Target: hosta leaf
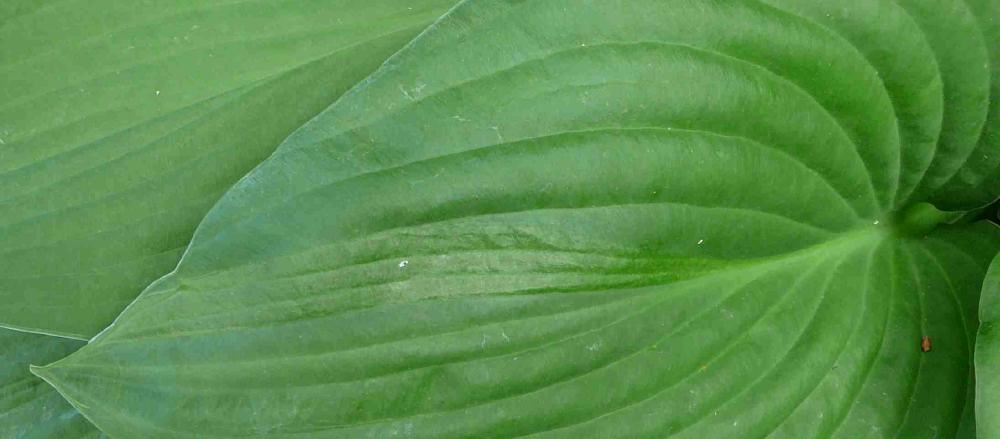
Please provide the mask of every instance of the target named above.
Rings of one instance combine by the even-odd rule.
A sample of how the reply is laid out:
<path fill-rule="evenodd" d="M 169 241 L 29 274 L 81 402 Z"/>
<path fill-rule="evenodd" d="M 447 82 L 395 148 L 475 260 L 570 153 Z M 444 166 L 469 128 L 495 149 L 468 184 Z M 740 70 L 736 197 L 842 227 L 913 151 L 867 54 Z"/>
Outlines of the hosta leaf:
<path fill-rule="evenodd" d="M 228 187 L 273 151 L 289 133 L 335 100 L 341 93 L 367 75 L 454 2 L 450 0 L 290 0 L 270 2 L 172 0 L 159 2 L 5 0 L 0 7 L 0 238 L 0 326 L 87 339 L 103 328 L 150 282 L 173 269 L 199 220 Z"/>
<path fill-rule="evenodd" d="M 106 437 L 85 419 L 49 385 L 29 372 L 29 364 L 44 364 L 61 358 L 71 353 L 83 345 L 82 341 L 21 332 L 0 328 L 0 437 L 7 439 L 97 439 Z"/>
<path fill-rule="evenodd" d="M 1000 190 L 1000 176 L 997 172 L 1000 156 L 996 151 L 1000 148 L 1000 100 L 990 100 L 988 96 L 1000 94 L 1000 69 L 989 67 L 1000 63 L 1000 25 L 995 17 L 1000 17 L 1000 3 L 995 0 L 948 0 L 941 2 L 918 0 L 885 1 L 849 0 L 835 4 L 812 0 L 764 0 L 771 4 L 794 11 L 829 27 L 851 42 L 882 75 L 883 83 L 898 115 L 903 169 L 896 199 L 898 205 L 914 199 L 922 200 L 931 198 L 940 205 L 960 209 L 981 205 L 996 199 Z M 913 63 L 914 58 L 934 61 Z"/>
<path fill-rule="evenodd" d="M 979 204 L 1000 198 L 1000 130 L 1000 88 L 1000 43 L 1000 5 L 1000 1 L 992 0 L 966 0 L 965 2 L 975 15 L 989 52 L 991 78 L 989 108 L 983 130 L 976 147 L 967 158 L 963 166 L 957 170 L 944 186 L 935 192 L 934 201 L 942 206 L 958 206 Z"/>
<path fill-rule="evenodd" d="M 979 396 L 977 400 L 977 424 L 981 438 L 989 438 L 1000 437 L 1000 340 L 997 326 L 1000 321 L 1000 255 L 991 264 L 985 280 L 980 305 L 979 316 L 981 324 L 979 330 L 975 354 L 975 365 L 977 372 L 977 392 Z"/>
<path fill-rule="evenodd" d="M 110 435 L 125 437 L 515 437 L 869 437 L 971 437 L 975 429 L 971 359 L 979 291 L 987 265 L 1000 247 L 1000 230 L 988 223 L 937 226 L 950 216 L 925 203 L 979 145 L 964 117 L 981 129 L 989 119 L 982 96 L 990 77 L 975 72 L 989 63 L 975 10 L 961 3 L 868 2 L 855 13 L 835 2 L 672 0 L 465 1 L 342 99 L 285 141 L 276 153 L 234 187 L 205 218 L 175 272 L 152 284 L 106 331 L 69 358 L 37 370 Z M 935 19 L 962 31 L 947 35 Z"/>

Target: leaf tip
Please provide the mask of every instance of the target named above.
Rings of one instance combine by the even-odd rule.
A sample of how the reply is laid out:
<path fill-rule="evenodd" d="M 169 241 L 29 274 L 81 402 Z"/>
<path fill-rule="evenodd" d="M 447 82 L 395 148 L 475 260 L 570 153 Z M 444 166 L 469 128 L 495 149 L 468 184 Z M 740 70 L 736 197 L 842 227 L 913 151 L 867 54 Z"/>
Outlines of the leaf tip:
<path fill-rule="evenodd" d="M 47 366 L 40 366 L 32 364 L 28 366 L 31 373 L 44 380 L 47 382 L 50 375 L 47 371 Z"/>
<path fill-rule="evenodd" d="M 89 406 L 81 402 L 77 399 L 67 394 L 66 387 L 66 378 L 65 374 L 59 373 L 65 369 L 58 365 L 59 361 L 43 366 L 33 365 L 29 365 L 29 371 L 44 381 L 52 387 L 68 402 L 76 408 L 81 411 L 89 409 Z"/>

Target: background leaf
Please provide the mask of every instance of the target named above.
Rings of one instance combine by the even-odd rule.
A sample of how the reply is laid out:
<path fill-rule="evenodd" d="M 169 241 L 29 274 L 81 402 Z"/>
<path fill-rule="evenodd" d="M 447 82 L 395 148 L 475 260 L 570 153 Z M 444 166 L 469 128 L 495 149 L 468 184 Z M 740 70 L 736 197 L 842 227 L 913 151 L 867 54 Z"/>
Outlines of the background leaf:
<path fill-rule="evenodd" d="M 106 438 L 50 386 L 29 372 L 29 364 L 43 364 L 60 359 L 85 344 L 80 341 L 0 329 L 0 406 L 0 437 L 7 439 L 91 439 Z"/>
<path fill-rule="evenodd" d="M 998 341 L 997 324 L 1000 319 L 1000 255 L 993 260 L 985 279 L 980 305 L 979 314 L 980 324 L 975 353 L 975 364 L 977 372 L 976 392 L 979 396 L 977 400 L 977 424 L 981 438 L 1000 437 L 1000 388 L 1000 383 L 997 372 L 1000 367 L 1000 341 Z"/>
<path fill-rule="evenodd" d="M 227 188 L 273 151 L 281 140 L 364 77 L 455 2 L 448 0 L 338 0 L 334 1 L 292 0 L 269 2 L 214 1 L 120 2 L 11 0 L 0 5 L 0 173 L 0 302 L 0 326 L 86 339 L 105 327 L 148 283 L 173 269 L 198 222 Z"/>
<path fill-rule="evenodd" d="M 37 370 L 108 433 L 124 437 L 593 437 L 970 437 L 974 430 L 972 364 L 978 295 L 987 264 L 1000 247 L 1000 230 L 986 222 L 919 233 L 913 223 L 897 224 L 900 203 L 931 196 L 978 146 L 966 117 L 981 130 L 990 117 L 981 93 L 989 93 L 985 39 L 965 31 L 945 36 L 931 15 L 957 29 L 979 30 L 974 12 L 958 0 L 924 10 L 925 4 L 875 2 L 892 26 L 866 16 L 829 12 L 777 1 L 466 1 L 352 91 L 288 139 L 272 157 L 234 187 L 208 215 L 175 272 L 154 283 L 100 336 L 69 358 Z M 899 78 L 912 70 L 931 84 Z M 942 55 L 947 47 L 964 48 L 962 55 Z M 901 66 L 902 59 L 939 70 Z M 931 135 L 916 145 L 901 140 Z M 925 335 L 934 347 L 922 353 Z"/>

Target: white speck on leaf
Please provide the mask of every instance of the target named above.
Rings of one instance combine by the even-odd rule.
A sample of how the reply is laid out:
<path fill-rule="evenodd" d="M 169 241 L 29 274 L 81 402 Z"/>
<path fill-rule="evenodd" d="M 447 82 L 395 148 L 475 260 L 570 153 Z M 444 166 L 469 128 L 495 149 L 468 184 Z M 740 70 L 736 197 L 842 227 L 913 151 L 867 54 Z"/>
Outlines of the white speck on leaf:
<path fill-rule="evenodd" d="M 405 268 L 408 266 L 409 262 L 408 260 L 403 260 L 399 262 L 398 267 L 401 268 Z"/>
<path fill-rule="evenodd" d="M 873 224 L 876 225 L 880 224 L 880 221 L 878 220 L 874 220 Z"/>
<path fill-rule="evenodd" d="M 696 243 L 699 245 L 703 244 L 704 240 L 705 239 L 701 239 Z"/>
<path fill-rule="evenodd" d="M 398 87 L 402 94 L 409 100 L 413 101 L 416 99 L 401 85 L 398 86 Z"/>
<path fill-rule="evenodd" d="M 155 93 L 156 96 L 159 96 L 160 95 L 160 91 L 158 90 L 156 90 Z"/>

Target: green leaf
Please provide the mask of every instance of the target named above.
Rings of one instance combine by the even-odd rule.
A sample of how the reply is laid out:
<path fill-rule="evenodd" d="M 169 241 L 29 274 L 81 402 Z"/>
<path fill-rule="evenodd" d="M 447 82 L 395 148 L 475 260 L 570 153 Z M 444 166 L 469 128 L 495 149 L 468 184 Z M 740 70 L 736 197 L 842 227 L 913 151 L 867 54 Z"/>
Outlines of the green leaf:
<path fill-rule="evenodd" d="M 988 114 L 977 146 L 967 158 L 964 165 L 936 192 L 933 198 L 935 202 L 943 206 L 965 206 L 987 203 L 1000 197 L 1000 152 L 1000 109 L 1000 67 L 1000 25 L 1000 2 L 993 0 L 966 0 L 965 2 L 973 12 L 977 20 L 989 53 L 990 65 L 990 94 Z"/>
<path fill-rule="evenodd" d="M 990 266 L 984 282 L 979 311 L 980 326 L 976 343 L 975 358 L 977 403 L 976 409 L 978 430 L 981 438 L 989 438 L 1000 437 L 1000 334 L 997 326 L 1000 321 L 1000 255 L 998 255 Z"/>
<path fill-rule="evenodd" d="M 106 438 L 50 386 L 29 372 L 29 364 L 44 364 L 60 359 L 84 345 L 81 341 L 0 329 L 0 437 L 7 439 L 91 439 Z"/>
<path fill-rule="evenodd" d="M 87 339 L 104 327 L 149 283 L 174 268 L 198 222 L 227 188 L 271 153 L 282 139 L 366 76 L 452 4 L 453 0 L 364 0 L 248 2 L 178 0 L 153 4 L 113 1 L 5 0 L 0 7 L 0 163 L 0 300 L 0 326 Z"/>
<path fill-rule="evenodd" d="M 893 102 L 898 119 L 901 157 L 903 166 L 896 204 L 930 199 L 949 209 L 962 209 L 987 204 L 1000 194 L 1000 153 L 1000 100 L 990 100 L 988 96 L 1000 94 L 1000 69 L 990 67 L 1000 64 L 1000 27 L 1000 2 L 993 0 L 948 0 L 941 2 L 918 0 L 883 1 L 845 0 L 836 5 L 814 0 L 763 0 L 768 3 L 797 12 L 834 30 L 852 43 L 881 74 L 885 88 Z M 927 62 L 913 62 L 914 59 L 931 60 Z"/>
<path fill-rule="evenodd" d="M 105 332 L 69 358 L 36 370 L 112 436 L 155 438 L 270 437 L 653 437 L 657 438 L 970 437 L 974 434 L 972 360 L 979 289 L 988 263 L 1000 248 L 1000 230 L 988 223 L 942 226 L 946 216 L 924 203 L 964 161 L 977 142 L 963 118 L 983 128 L 982 82 L 955 85 L 990 63 L 976 34 L 945 35 L 932 19 L 975 31 L 978 22 L 962 2 L 922 3 L 874 1 L 855 12 L 834 2 L 674 0 L 465 1 L 365 81 L 284 142 L 276 153 L 235 186 L 204 219 L 176 271 L 152 284 Z M 946 46 L 970 52 L 943 56 Z"/>

